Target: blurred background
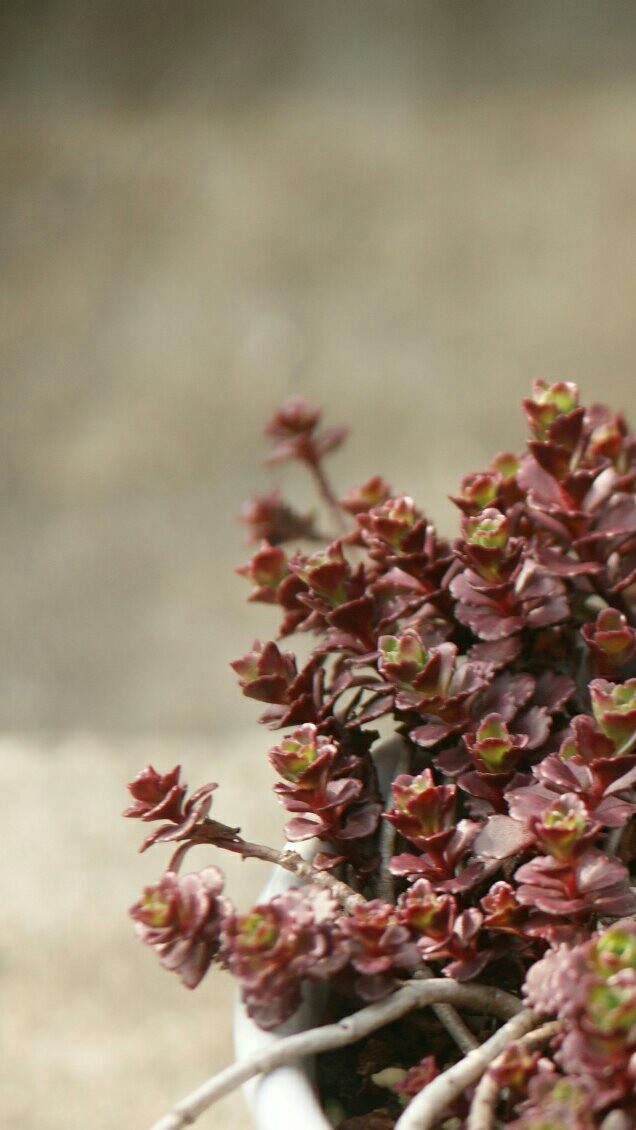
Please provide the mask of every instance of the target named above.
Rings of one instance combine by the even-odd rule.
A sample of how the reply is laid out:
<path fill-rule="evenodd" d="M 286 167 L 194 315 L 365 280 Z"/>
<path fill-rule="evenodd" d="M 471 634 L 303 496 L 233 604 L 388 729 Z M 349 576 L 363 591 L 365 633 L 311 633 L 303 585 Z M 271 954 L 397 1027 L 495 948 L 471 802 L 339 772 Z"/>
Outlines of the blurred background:
<path fill-rule="evenodd" d="M 144 1130 L 172 1101 L 229 1060 L 232 986 L 214 972 L 190 995 L 135 942 L 124 909 L 165 864 L 164 852 L 137 857 L 138 829 L 118 820 L 127 781 L 150 760 L 163 769 L 180 760 L 191 785 L 219 779 L 218 816 L 271 843 L 279 841 L 282 821 L 274 801 L 267 805 L 269 735 L 255 725 L 257 709 L 238 692 L 227 662 L 274 628 L 266 608 L 244 605 L 245 585 L 232 571 L 247 555 L 236 514 L 249 492 L 277 480 L 261 470 L 263 421 L 281 399 L 296 392 L 324 405 L 326 422 L 352 424 L 352 438 L 330 465 L 340 491 L 379 471 L 452 532 L 453 510 L 446 497 L 461 475 L 524 440 L 519 400 L 536 376 L 577 380 L 584 400 L 606 400 L 634 415 L 636 260 L 636 8 L 627 0 L 345 0 L 5 0 L 0 13 L 1 336 L 4 370 L 0 380 L 0 622 L 5 654 L 0 711 L 6 892 L 0 929 L 2 1123 L 10 1130 Z M 248 906 L 265 877 L 256 863 L 230 867 L 234 892 Z M 238 1130 L 247 1123 L 240 1096 L 226 1099 L 201 1125 Z M 286 471 L 279 480 L 298 506 L 312 500 L 303 478 Z"/>

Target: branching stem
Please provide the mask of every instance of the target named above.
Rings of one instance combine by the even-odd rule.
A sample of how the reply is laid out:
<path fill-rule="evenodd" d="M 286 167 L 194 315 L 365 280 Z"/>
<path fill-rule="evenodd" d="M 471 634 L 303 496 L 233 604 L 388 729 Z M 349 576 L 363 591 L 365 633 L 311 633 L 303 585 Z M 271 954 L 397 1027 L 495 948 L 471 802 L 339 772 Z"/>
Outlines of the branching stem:
<path fill-rule="evenodd" d="M 495 1111 L 500 1092 L 500 1086 L 494 1073 L 501 1055 L 493 1062 L 482 1077 L 475 1091 L 471 1106 L 468 1120 L 466 1126 L 466 1130 L 493 1130 L 495 1122 Z M 518 1047 L 529 1050 L 542 1046 L 555 1036 L 559 1030 L 560 1026 L 556 1020 L 545 1024 L 524 1036 L 516 1042 Z"/>
<path fill-rule="evenodd" d="M 451 1004 L 439 1002 L 432 1005 L 432 1010 L 437 1018 L 460 1049 L 465 1054 L 479 1046 L 479 1042 L 464 1021 L 455 1007 Z M 432 970 L 425 963 L 417 972 L 415 976 L 420 979 L 427 980 L 434 977 Z"/>
<path fill-rule="evenodd" d="M 478 1079 L 497 1056 L 512 1042 L 523 1036 L 537 1024 L 537 1017 L 532 1011 L 523 1009 L 485 1042 L 428 1084 L 411 1102 L 397 1123 L 395 1130 L 432 1130 L 442 1114 L 448 1107 L 467 1087 Z"/>
<path fill-rule="evenodd" d="M 152 1130 L 181 1130 L 190 1125 L 216 1101 L 259 1074 L 266 1074 L 278 1067 L 289 1064 L 300 1058 L 352 1044 L 380 1028 L 397 1020 L 411 1011 L 438 1003 L 452 1003 L 507 1020 L 519 1014 L 518 1019 L 533 1015 L 522 1011 L 521 1002 L 514 996 L 496 988 L 477 984 L 462 984 L 447 978 L 426 980 L 413 980 L 383 1000 L 370 1005 L 336 1023 L 319 1027 L 281 1039 L 275 1045 L 260 1049 L 244 1060 L 230 1066 L 205 1082 L 153 1125 Z M 528 1029 L 518 1025 L 510 1040 Z M 496 1048 L 496 1055 L 508 1040 Z M 483 1050 L 478 1048 L 467 1059 Z M 511 1026 L 506 1023 L 503 1032 Z"/>
<path fill-rule="evenodd" d="M 328 480 L 321 463 L 312 461 L 306 463 L 315 481 L 319 494 L 327 506 L 335 521 L 340 532 L 346 532 L 347 526 L 341 508 Z"/>
<path fill-rule="evenodd" d="M 210 843 L 246 858 L 252 858 L 276 865 L 294 874 L 301 879 L 329 889 L 344 909 L 351 913 L 355 906 L 363 905 L 367 900 L 346 883 L 340 880 L 329 871 L 320 869 L 304 859 L 296 852 L 289 850 L 279 850 L 269 846 L 245 841 L 236 832 L 231 836 L 218 834 L 218 828 L 224 826 L 208 820 L 197 826 L 196 835 L 190 843 Z"/>

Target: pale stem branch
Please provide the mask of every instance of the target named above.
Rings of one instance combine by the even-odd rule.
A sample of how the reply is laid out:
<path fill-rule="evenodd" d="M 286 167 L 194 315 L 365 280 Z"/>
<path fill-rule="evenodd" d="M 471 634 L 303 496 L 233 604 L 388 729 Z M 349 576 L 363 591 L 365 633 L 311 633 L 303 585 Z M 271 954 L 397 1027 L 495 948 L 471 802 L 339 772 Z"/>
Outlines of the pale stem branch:
<path fill-rule="evenodd" d="M 523 1009 L 485 1042 L 428 1084 L 411 1102 L 397 1123 L 395 1130 L 432 1130 L 442 1114 L 455 1099 L 484 1072 L 493 1060 L 512 1042 L 525 1035 L 537 1022 L 537 1017 L 532 1011 Z"/>
<path fill-rule="evenodd" d="M 466 1126 L 466 1130 L 493 1130 L 495 1122 L 495 1112 L 501 1091 L 500 1085 L 495 1075 L 488 1069 L 482 1077 L 477 1087 L 471 1104 L 469 1116 Z M 493 1066 L 499 1061 L 495 1059 Z"/>
<path fill-rule="evenodd" d="M 481 1079 L 477 1087 L 472 1101 L 468 1120 L 466 1126 L 466 1130 L 493 1130 L 495 1123 L 495 1111 L 500 1092 L 500 1087 L 495 1074 L 495 1070 L 501 1058 L 501 1054 L 492 1063 Z M 531 1050 L 541 1046 L 546 1043 L 558 1033 L 560 1026 L 556 1020 L 545 1024 L 516 1041 L 517 1048 Z"/>
<path fill-rule="evenodd" d="M 433 1006 L 433 1011 L 448 1033 L 460 1049 L 465 1054 L 479 1046 L 479 1042 L 465 1023 L 456 1009 L 450 1004 L 439 1003 Z"/>
<path fill-rule="evenodd" d="M 291 850 L 280 850 L 267 846 L 246 841 L 236 834 L 232 837 L 218 837 L 213 834 L 206 838 L 205 834 L 206 826 L 204 822 L 197 831 L 198 835 L 192 839 L 193 843 L 208 843 L 240 855 L 244 858 L 253 858 L 276 865 L 294 874 L 299 878 L 330 890 L 339 903 L 351 914 L 355 906 L 363 905 L 367 900 L 346 883 L 334 876 L 332 872 L 320 869 L 302 858 L 298 853 Z"/>
<path fill-rule="evenodd" d="M 432 1010 L 461 1051 L 466 1053 L 479 1046 L 479 1042 L 464 1021 L 454 1006 L 447 1003 L 437 1003 L 432 1005 Z M 417 972 L 415 976 L 421 979 L 428 979 L 434 976 L 430 967 L 424 964 Z"/>
<path fill-rule="evenodd" d="M 257 1075 L 264 1074 L 303 1057 L 312 1056 L 324 1051 L 352 1044 L 380 1028 L 397 1020 L 411 1011 L 438 1003 L 452 1003 L 507 1020 L 523 1007 L 518 999 L 505 991 L 484 985 L 459 983 L 447 978 L 426 980 L 413 980 L 383 1000 L 368 1006 L 334 1024 L 326 1025 L 280 1039 L 275 1045 L 260 1049 L 245 1059 L 230 1066 L 205 1082 L 154 1124 L 151 1130 L 181 1130 L 190 1125 L 216 1101 Z"/>

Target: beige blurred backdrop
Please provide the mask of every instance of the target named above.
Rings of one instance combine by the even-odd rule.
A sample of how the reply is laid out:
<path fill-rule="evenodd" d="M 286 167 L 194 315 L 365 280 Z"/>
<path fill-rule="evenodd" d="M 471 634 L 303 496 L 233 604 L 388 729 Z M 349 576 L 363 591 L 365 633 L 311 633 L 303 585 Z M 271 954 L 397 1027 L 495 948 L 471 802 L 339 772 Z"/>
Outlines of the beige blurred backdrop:
<path fill-rule="evenodd" d="M 606 399 L 634 414 L 636 259 L 636 8 L 626 0 L 465 0 L 24 0 L 3 3 L 0 15 L 0 160 L 3 374 L 0 381 L 1 626 L 5 657 L 0 702 L 6 895 L 0 927 L 1 1124 L 11 1130 L 144 1130 L 168 1103 L 228 1060 L 232 987 L 213 973 L 190 995 L 134 942 L 124 909 L 165 863 L 164 853 L 136 857 L 137 830 L 119 820 L 125 782 L 150 759 L 165 768 L 180 759 L 189 782 L 222 781 L 216 812 L 274 843 L 282 820 L 268 796 L 267 735 L 255 726 L 256 709 L 237 692 L 228 662 L 273 625 L 266 609 L 244 606 L 245 584 L 231 571 L 246 555 L 236 513 L 250 489 L 276 481 L 261 471 L 263 419 L 282 398 L 296 392 L 325 405 L 327 421 L 352 424 L 352 440 L 330 463 L 342 490 L 379 470 L 450 531 L 454 515 L 446 497 L 460 475 L 523 440 L 518 402 L 535 376 L 578 380 L 585 400 Z M 231 1130 L 247 1125 L 240 1098 L 232 1097 L 201 1124 Z M 246 906 L 264 877 L 255 864 L 230 869 Z M 302 477 L 285 471 L 280 481 L 300 505 L 311 498 Z"/>

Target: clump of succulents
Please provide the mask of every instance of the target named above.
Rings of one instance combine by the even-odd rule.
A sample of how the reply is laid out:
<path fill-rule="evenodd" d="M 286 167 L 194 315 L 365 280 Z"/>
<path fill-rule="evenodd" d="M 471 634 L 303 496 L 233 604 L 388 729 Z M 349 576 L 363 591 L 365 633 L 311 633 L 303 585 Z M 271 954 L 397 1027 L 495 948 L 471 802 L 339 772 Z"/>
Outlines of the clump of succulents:
<path fill-rule="evenodd" d="M 159 825 L 143 844 L 174 841 L 175 851 L 166 872 L 130 909 L 139 937 L 192 989 L 214 962 L 236 976 L 248 1014 L 263 1028 L 274 1028 L 296 1011 L 305 982 L 329 982 L 335 1014 L 354 1013 L 420 980 L 446 978 L 456 985 L 499 986 L 525 1004 L 526 1034 L 512 1040 L 426 1121 L 406 1123 L 408 1111 L 471 1047 L 493 1036 L 489 1010 L 459 1007 L 458 1026 L 422 1007 L 400 1023 L 412 1026 L 406 1043 L 394 1026 L 359 1044 L 350 1062 L 356 1100 L 330 1113 L 343 1130 L 360 1126 L 513 1127 L 517 1130 L 628 1130 L 636 1121 L 636 819 L 636 443 L 622 417 L 599 405 L 582 407 L 574 384 L 537 382 L 523 406 L 530 433 L 525 453 L 497 455 L 484 471 L 464 477 L 453 500 L 461 513 L 457 539 L 442 538 L 417 504 L 376 476 L 339 499 L 326 477 L 323 458 L 346 438 L 344 428 L 320 429 L 320 413 L 297 397 L 283 404 L 264 430 L 275 443 L 269 462 L 301 462 L 313 476 L 334 536 L 323 538 L 314 515 L 300 515 L 273 490 L 254 498 L 242 514 L 259 548 L 238 572 L 251 584 L 250 600 L 270 604 L 280 617 L 275 641 L 259 642 L 232 664 L 244 694 L 265 705 L 260 721 L 284 733 L 269 751 L 276 795 L 290 816 L 284 831 L 291 844 L 312 840 L 313 859 L 247 842 L 232 828 L 211 818 L 212 783 L 188 796 L 178 767 L 163 775 L 148 766 L 129 787 L 134 801 L 124 815 Z M 199 843 L 278 863 L 298 875 L 297 887 L 240 915 L 223 892 L 223 876 L 215 865 L 197 874 L 180 874 L 189 847 Z M 381 795 L 376 765 L 379 719 L 390 719 L 397 769 L 387 794 Z M 302 664 L 283 641 L 300 632 L 315 644 Z"/>

